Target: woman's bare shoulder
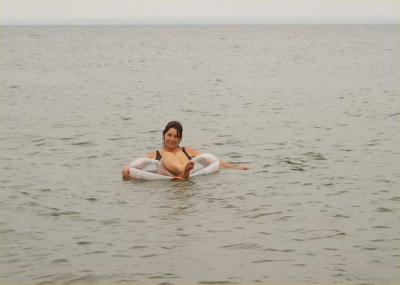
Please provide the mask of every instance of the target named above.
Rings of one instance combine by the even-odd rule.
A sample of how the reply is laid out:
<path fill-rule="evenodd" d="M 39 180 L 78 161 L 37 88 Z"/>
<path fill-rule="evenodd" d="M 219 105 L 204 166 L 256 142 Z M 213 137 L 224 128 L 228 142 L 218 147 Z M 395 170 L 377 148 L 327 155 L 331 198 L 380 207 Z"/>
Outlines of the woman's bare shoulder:
<path fill-rule="evenodd" d="M 153 152 L 150 152 L 146 154 L 146 158 L 155 159 L 156 157 L 156 151 L 151 151 Z"/>
<path fill-rule="evenodd" d="M 185 149 L 188 153 L 190 156 L 194 157 L 200 155 L 201 153 L 197 151 L 190 147 L 185 147 Z"/>

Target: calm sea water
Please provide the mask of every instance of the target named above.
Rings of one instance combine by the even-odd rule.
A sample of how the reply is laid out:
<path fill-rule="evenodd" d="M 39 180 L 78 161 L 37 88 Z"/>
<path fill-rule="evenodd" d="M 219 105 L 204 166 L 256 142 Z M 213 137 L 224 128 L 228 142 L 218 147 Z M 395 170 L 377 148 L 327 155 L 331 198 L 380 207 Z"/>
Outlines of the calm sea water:
<path fill-rule="evenodd" d="M 222 283 L 391 283 L 400 281 L 400 100 L 400 26 L 298 26 L 98 27 L 1 27 L 0 32 L 0 174 L 0 282 L 12 284 L 65 283 Z M 226 161 L 246 164 L 252 168 L 248 172 L 228 170 L 183 182 L 122 182 L 120 175 L 122 166 L 150 151 L 161 148 L 161 131 L 169 120 L 180 120 L 184 125 L 183 144 L 203 152 L 210 152 Z"/>

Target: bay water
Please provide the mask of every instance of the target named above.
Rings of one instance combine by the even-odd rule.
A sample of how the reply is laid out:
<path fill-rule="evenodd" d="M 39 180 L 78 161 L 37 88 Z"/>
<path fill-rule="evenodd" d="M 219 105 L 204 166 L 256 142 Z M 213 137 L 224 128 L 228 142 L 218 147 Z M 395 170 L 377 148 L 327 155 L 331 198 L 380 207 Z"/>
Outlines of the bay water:
<path fill-rule="evenodd" d="M 316 26 L 270 26 L 4 26 L 0 28 L 0 240 L 0 283 L 14 284 L 77 283 L 138 283 L 143 284 L 224 283 L 394 283 L 400 281 L 400 56 L 400 26 Z M 121 168 L 136 158 L 162 147 L 162 131 L 166 123 L 178 119 L 184 127 L 182 144 L 199 151 L 212 153 L 224 161 L 244 164 L 250 167 L 249 171 L 226 170 L 181 182 L 159 181 L 121 181 Z"/>

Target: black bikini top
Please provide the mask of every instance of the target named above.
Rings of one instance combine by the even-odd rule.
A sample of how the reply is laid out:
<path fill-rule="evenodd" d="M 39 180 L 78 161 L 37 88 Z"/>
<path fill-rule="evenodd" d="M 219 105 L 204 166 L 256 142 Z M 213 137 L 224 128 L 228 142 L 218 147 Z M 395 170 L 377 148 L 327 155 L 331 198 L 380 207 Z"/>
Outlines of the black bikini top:
<path fill-rule="evenodd" d="M 182 152 L 185 154 L 190 161 L 192 158 L 187 152 L 183 146 L 182 151 Z M 156 154 L 156 158 L 154 159 L 158 160 L 161 160 L 162 157 L 159 151 L 157 149 Z"/>

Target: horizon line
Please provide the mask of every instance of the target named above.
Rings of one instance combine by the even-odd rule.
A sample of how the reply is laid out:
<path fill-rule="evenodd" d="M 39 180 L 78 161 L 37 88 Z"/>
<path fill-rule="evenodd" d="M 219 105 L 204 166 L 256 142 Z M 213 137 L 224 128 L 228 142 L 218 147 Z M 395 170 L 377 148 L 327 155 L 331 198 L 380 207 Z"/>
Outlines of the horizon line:
<path fill-rule="evenodd" d="M 400 26 L 400 23 L 335 23 L 116 23 L 112 22 L 92 23 L 20 23 L 0 23 L 0 27 L 32 26 L 32 27 L 37 26 L 75 26 Z"/>
<path fill-rule="evenodd" d="M 400 19 L 364 19 L 344 19 L 340 20 L 326 19 L 322 21 L 317 19 L 310 19 L 306 20 L 300 19 L 280 19 L 282 20 L 272 19 L 268 20 L 262 19 L 253 19 L 249 21 L 245 19 L 238 19 L 214 20 L 210 19 L 206 20 L 178 19 L 169 19 L 151 20 L 153 21 L 145 20 L 117 19 L 84 19 L 86 18 L 72 20 L 68 19 L 57 19 L 35 20 L 10 19 L 6 20 L 0 18 L 0 26 L 8 26 L 29 25 L 33 26 L 56 25 L 68 25 L 72 26 L 81 25 L 136 25 L 140 26 L 147 25 L 226 25 L 400 25 Z"/>

